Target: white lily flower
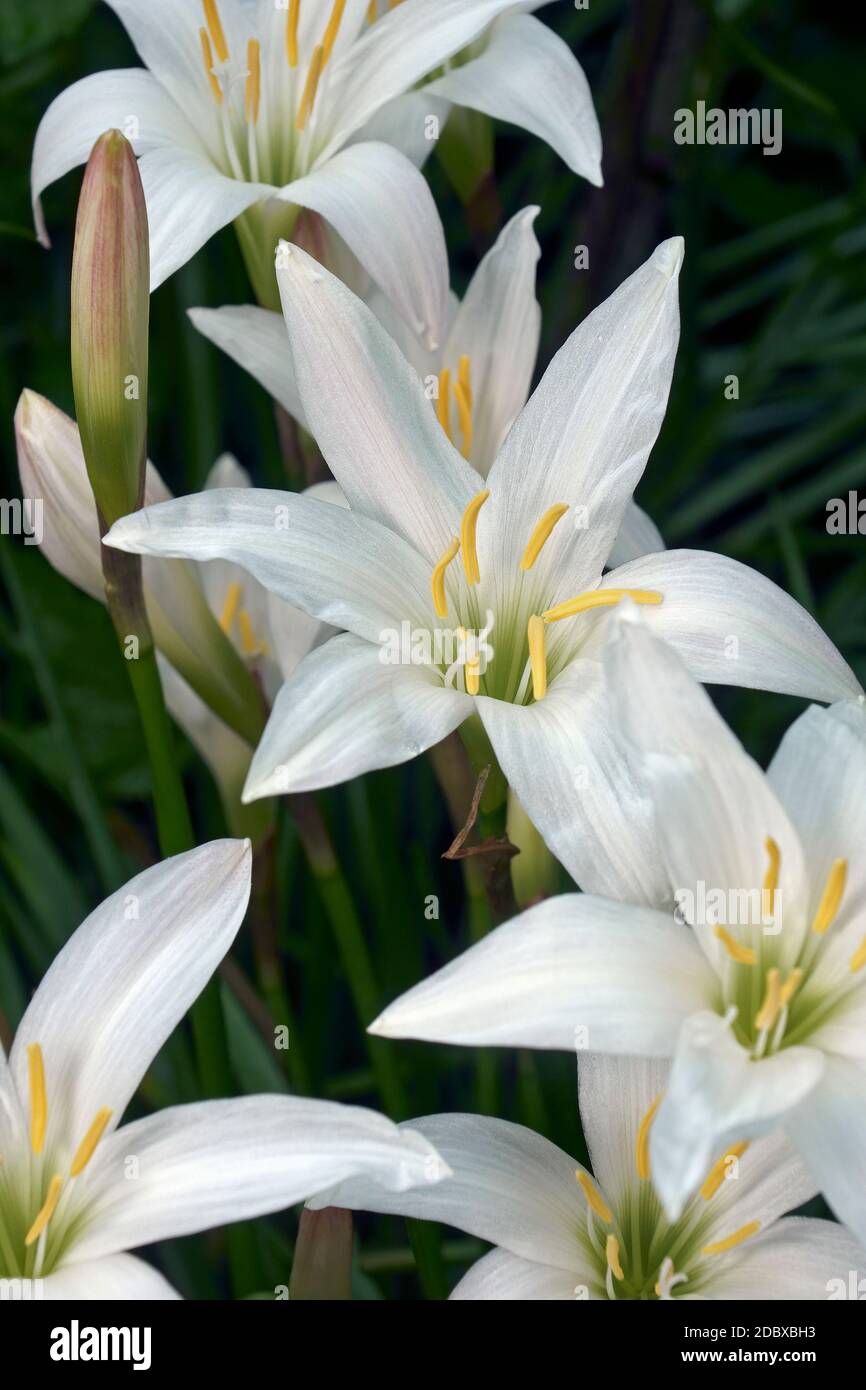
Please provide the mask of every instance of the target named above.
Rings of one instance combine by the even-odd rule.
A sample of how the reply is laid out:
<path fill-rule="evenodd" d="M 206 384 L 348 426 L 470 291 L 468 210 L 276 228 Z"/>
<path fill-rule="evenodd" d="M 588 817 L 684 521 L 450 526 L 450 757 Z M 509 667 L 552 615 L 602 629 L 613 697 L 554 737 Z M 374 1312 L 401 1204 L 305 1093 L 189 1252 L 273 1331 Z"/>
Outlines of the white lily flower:
<path fill-rule="evenodd" d="M 267 592 L 238 567 L 219 561 L 199 567 L 176 561 L 145 561 L 143 575 L 146 603 L 159 653 L 160 671 L 168 707 L 212 771 L 232 825 L 252 755 L 252 745 L 219 717 L 189 683 L 204 669 L 221 676 L 224 693 L 233 674 L 221 660 L 222 643 L 213 641 L 216 620 L 251 673 L 268 704 L 303 656 L 330 633 L 327 628 Z M 14 416 L 22 494 L 43 500 L 43 535 L 39 546 L 51 565 L 84 592 L 105 604 L 97 511 L 75 422 L 40 395 L 24 390 Z M 205 487 L 250 487 L 249 475 L 227 454 L 216 462 Z M 145 501 L 149 504 L 172 496 L 153 464 L 147 463 Z M 310 495 L 338 502 L 339 488 L 326 482 L 309 489 Z M 255 698 L 255 685 L 246 692 Z"/>
<path fill-rule="evenodd" d="M 0 1277 L 23 1281 L 22 1297 L 34 1296 L 30 1281 L 41 1280 L 40 1295 L 50 1299 L 169 1299 L 179 1297 L 161 1274 L 127 1252 L 142 1245 L 277 1211 L 361 1171 L 393 1188 L 437 1180 L 448 1173 L 426 1138 L 365 1109 L 280 1095 L 262 1095 L 179 1106 L 117 1127 L 148 1066 L 228 952 L 246 911 L 250 888 L 250 844 L 226 839 L 178 856 L 140 874 L 91 913 L 55 959 L 24 1014 L 8 1059 L 0 1052 Z"/>
<path fill-rule="evenodd" d="M 819 1300 L 852 1283 L 866 1267 L 866 1253 L 843 1227 L 829 1221 L 783 1216 L 815 1195 L 815 1182 L 780 1133 L 720 1154 L 677 1221 L 668 1219 L 653 1185 L 649 1138 L 669 1070 L 667 1063 L 638 1059 L 583 1056 L 579 1068 L 580 1115 L 592 1165 L 592 1174 L 551 1142 L 523 1126 L 484 1116 L 442 1113 L 412 1122 L 412 1128 L 427 1136 L 454 1173 L 446 1183 L 398 1194 L 384 1192 L 361 1175 L 311 1200 L 310 1207 L 333 1205 L 439 1221 L 492 1243 L 495 1248 L 473 1266 L 450 1294 L 455 1300 Z"/>
<path fill-rule="evenodd" d="M 536 363 L 542 316 L 535 292 L 536 266 L 541 252 L 532 226 L 540 209 L 532 205 L 513 216 L 478 266 L 461 303 L 452 292 L 446 338 L 439 349 L 425 349 L 381 293 L 374 292 L 364 299 L 415 369 L 438 421 L 478 474 L 480 491 L 509 430 L 526 403 Z M 250 373 L 305 430 L 308 426 L 295 377 L 283 315 L 254 305 L 190 308 L 189 315 L 196 328 Z M 612 567 L 665 547 L 661 535 L 646 514 L 632 502 L 628 507 L 608 564 Z"/>
<path fill-rule="evenodd" d="M 810 616 L 763 575 L 723 557 L 689 550 L 650 555 L 602 574 L 665 410 L 678 334 L 677 279 L 683 243 L 667 242 L 571 335 L 505 439 L 484 486 L 437 421 L 416 374 L 370 310 L 302 250 L 280 247 L 278 270 L 296 379 L 310 428 L 349 504 L 347 512 L 291 493 L 221 490 L 147 508 L 116 523 L 105 542 L 141 554 L 231 559 L 281 598 L 344 631 L 305 658 L 281 691 L 250 771 L 244 799 L 318 788 L 412 758 L 477 714 L 509 783 L 550 847 L 584 888 L 657 900 L 665 891 L 652 857 L 647 806 L 616 739 L 597 612 L 631 594 L 700 677 L 833 699 L 860 691 L 856 678 Z M 728 660 L 725 637 L 738 632 L 742 659 Z"/>
<path fill-rule="evenodd" d="M 322 258 L 336 265 L 347 248 L 419 336 L 431 344 L 440 340 L 447 304 L 447 260 L 441 223 L 425 179 L 395 145 L 358 135 L 379 110 L 478 37 L 499 16 L 514 8 L 514 0 L 406 0 L 370 25 L 365 0 L 165 0 L 107 0 L 130 34 L 146 68 L 97 73 L 74 84 L 53 101 L 36 134 L 32 174 L 34 210 L 41 241 L 48 243 L 39 197 L 47 186 L 86 158 L 97 135 L 111 126 L 122 129 L 138 154 L 150 225 L 151 279 L 154 288 L 190 258 L 215 232 L 234 221 L 259 302 L 275 305 L 272 259 L 277 237 L 292 235 L 303 209 L 314 218 L 306 231 Z M 454 81 L 478 91 L 479 101 L 489 106 L 498 68 L 515 62 L 513 49 L 523 50 L 519 74 L 529 74 L 536 96 L 523 99 L 530 127 L 542 124 L 577 164 L 598 180 L 598 132 L 583 73 L 560 40 L 529 15 L 513 15 L 515 23 L 532 28 L 534 39 L 494 36 L 474 81 L 471 62 Z M 561 115 L 546 110 L 569 86 Z M 516 76 L 509 67 L 499 83 L 510 91 Z"/>
<path fill-rule="evenodd" d="M 639 624 L 624 622 L 608 656 L 614 697 L 633 740 L 642 750 L 642 775 L 655 811 L 656 850 L 673 913 L 577 894 L 551 899 L 514 919 L 386 1009 L 370 1030 L 378 1034 L 476 1045 L 496 1044 L 674 1057 L 670 1084 L 652 1131 L 653 1172 L 670 1217 L 677 1219 L 718 1149 L 785 1125 L 836 1213 L 866 1245 L 866 1196 L 861 1177 L 866 1144 L 866 887 L 863 864 L 866 708 L 861 700 L 807 710 L 788 731 L 766 775 L 749 759 L 673 651 Z"/>

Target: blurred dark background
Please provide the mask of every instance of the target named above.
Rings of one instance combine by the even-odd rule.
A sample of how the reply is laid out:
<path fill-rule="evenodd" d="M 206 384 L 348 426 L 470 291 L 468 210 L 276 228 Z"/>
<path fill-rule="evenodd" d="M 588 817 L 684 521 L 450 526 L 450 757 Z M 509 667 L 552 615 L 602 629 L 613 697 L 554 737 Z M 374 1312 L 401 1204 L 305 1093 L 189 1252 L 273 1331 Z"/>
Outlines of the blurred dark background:
<path fill-rule="evenodd" d="M 866 682 L 866 536 L 827 534 L 827 502 L 857 488 L 866 499 L 866 232 L 863 140 L 866 129 L 866 28 L 856 8 L 779 0 L 591 0 L 587 10 L 559 0 L 538 13 L 569 41 L 588 74 L 603 130 L 605 187 L 597 191 L 571 175 L 549 148 L 511 127 L 496 130 L 496 186 L 504 220 L 528 202 L 540 202 L 542 345 L 540 370 L 585 313 L 673 232 L 687 240 L 681 297 L 682 336 L 670 408 L 638 495 L 671 546 L 710 547 L 747 562 L 781 583 L 813 613 Z M 93 849 L 108 834 L 129 866 L 154 854 L 145 769 L 132 701 L 104 611 L 57 577 L 34 549 L 2 537 L 0 577 L 0 1034 L 7 1039 L 30 989 L 61 941 L 110 886 Z M 11 419 L 22 387 L 36 388 L 71 413 L 67 297 L 79 170 L 49 189 L 43 201 L 54 247 L 47 253 L 35 243 L 30 216 L 29 160 L 37 123 L 54 95 L 84 74 L 138 62 L 118 20 L 95 0 L 0 0 L 0 247 L 4 292 L 0 329 L 0 497 L 19 495 Z M 281 486 L 285 477 L 271 405 L 262 391 L 191 329 L 184 308 L 251 300 L 234 235 L 229 228 L 155 294 L 152 311 L 150 454 L 176 493 L 197 490 L 218 453 L 230 448 L 260 483 Z M 383 998 L 391 997 L 464 942 L 459 878 L 439 861 L 449 830 L 430 769 L 424 762 L 329 793 L 326 806 L 378 961 Z M 317 1094 L 371 1101 L 370 1077 L 318 903 L 306 880 L 290 826 L 282 825 L 278 863 L 280 941 Z M 542 1056 L 531 1084 L 504 1058 L 501 1114 L 547 1124 L 547 1133 L 576 1152 L 572 1061 Z M 674 112 L 701 99 L 710 106 L 782 108 L 783 150 L 770 158 L 757 146 L 675 145 Z M 467 1053 L 407 1047 L 407 1076 L 419 1111 L 470 1103 Z M 718 702 L 751 751 L 765 762 L 801 702 L 752 692 L 720 691 Z M 451 248 L 455 289 L 462 290 L 482 248 L 436 160 L 428 168 Z M 286 1084 L 248 1019 L 235 1009 L 231 1026 L 238 1089 Z M 285 1253 L 285 1226 L 258 1222 L 254 1263 L 230 1263 L 235 1292 L 268 1286 Z M 188 1291 L 219 1292 L 204 1242 L 165 1250 L 168 1272 Z M 208 774 L 185 747 L 188 783 L 201 840 L 224 830 Z M 148 1100 L 186 1099 L 182 1067 L 154 1069 Z M 454 907 L 424 923 L 419 903 L 433 890 Z M 574 269 L 574 247 L 589 247 L 589 269 Z M 394 1235 L 397 1223 L 379 1223 L 372 1245 Z M 739 400 L 725 399 L 725 377 L 739 378 Z"/>

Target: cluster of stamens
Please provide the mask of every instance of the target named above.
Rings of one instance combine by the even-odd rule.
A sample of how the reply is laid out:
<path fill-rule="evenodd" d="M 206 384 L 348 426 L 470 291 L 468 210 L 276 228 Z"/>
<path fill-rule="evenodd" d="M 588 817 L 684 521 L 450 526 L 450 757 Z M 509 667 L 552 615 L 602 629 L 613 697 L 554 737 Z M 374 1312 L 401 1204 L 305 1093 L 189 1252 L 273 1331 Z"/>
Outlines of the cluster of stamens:
<path fill-rule="evenodd" d="M 713 933 L 722 945 L 729 963 L 725 991 L 726 1003 L 746 997 L 760 998 L 760 1005 L 751 1017 L 751 1031 L 747 1019 L 739 1015 L 738 1004 L 731 1003 L 732 1022 L 756 1059 L 775 1052 L 782 1044 L 797 1041 L 816 1025 L 815 1008 L 820 1009 L 820 1000 L 792 1025 L 791 1013 L 795 997 L 802 998 L 805 992 L 803 986 L 817 962 L 839 913 L 847 878 L 847 860 L 839 858 L 833 861 L 809 931 L 805 936 L 796 960 L 784 976 L 776 964 L 764 968 L 760 949 L 745 944 L 725 926 L 714 926 Z M 781 853 L 777 842 L 769 836 L 765 843 L 769 861 L 763 885 L 762 900 L 766 917 L 770 904 L 775 904 L 781 869 Z M 856 975 L 866 964 L 866 943 L 865 939 L 849 959 L 849 971 Z"/>
<path fill-rule="evenodd" d="M 34 1190 L 40 1205 L 23 1238 L 23 1250 L 16 1250 L 14 1232 L 0 1210 L 0 1259 L 10 1275 L 37 1278 L 45 1272 L 46 1258 L 49 1265 L 56 1252 L 48 1252 L 49 1225 L 57 1220 L 61 1207 L 77 1179 L 89 1164 L 111 1118 L 112 1112 L 109 1108 L 100 1108 L 75 1152 L 66 1174 L 54 1172 L 45 1184 L 43 1158 L 48 1122 L 48 1109 L 43 1056 L 39 1043 L 27 1047 L 30 1106 L 30 1144 L 32 1163 L 26 1187 L 28 1201 L 32 1201 Z M 14 1198 L 14 1184 L 22 1177 L 6 1170 L 0 1168 L 0 1200 Z"/>

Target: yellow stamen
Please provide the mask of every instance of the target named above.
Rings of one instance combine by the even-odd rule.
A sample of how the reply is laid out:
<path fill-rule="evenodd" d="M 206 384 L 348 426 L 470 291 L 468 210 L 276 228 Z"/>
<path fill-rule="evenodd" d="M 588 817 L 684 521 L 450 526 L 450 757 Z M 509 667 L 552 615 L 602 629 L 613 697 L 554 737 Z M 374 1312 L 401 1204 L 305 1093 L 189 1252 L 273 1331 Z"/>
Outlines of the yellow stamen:
<path fill-rule="evenodd" d="M 781 853 L 778 844 L 773 838 L 768 836 L 765 841 L 766 850 L 769 856 L 769 863 L 766 873 L 763 888 L 765 894 L 774 894 L 778 886 L 780 869 Z"/>
<path fill-rule="evenodd" d="M 613 1219 L 612 1214 L 604 1201 L 599 1191 L 588 1174 L 578 1170 L 575 1175 L 590 1208 L 606 1223 L 610 1224 Z"/>
<path fill-rule="evenodd" d="M 745 1225 L 727 1238 L 703 1247 L 702 1254 L 709 1255 L 721 1254 L 739 1245 L 761 1230 L 761 1223 L 756 1220 Z"/>
<path fill-rule="evenodd" d="M 546 611 L 543 616 L 546 623 L 556 622 L 594 608 L 617 604 L 625 597 L 629 597 L 638 605 L 653 605 L 662 603 L 663 595 L 655 591 L 620 589 L 599 589 L 581 594 Z"/>
<path fill-rule="evenodd" d="M 247 656 L 252 656 L 258 653 L 259 649 L 248 610 L 243 609 L 238 612 L 238 623 L 243 653 Z"/>
<path fill-rule="evenodd" d="M 372 24 L 377 20 L 377 0 L 370 0 L 367 10 L 367 23 Z"/>
<path fill-rule="evenodd" d="M 480 687 L 480 662 L 478 658 L 465 662 L 464 670 L 466 686 L 466 692 L 473 696 L 478 695 Z"/>
<path fill-rule="evenodd" d="M 326 66 L 336 40 L 345 7 L 346 0 L 334 0 L 334 4 L 323 39 L 323 50 L 322 67 Z"/>
<path fill-rule="evenodd" d="M 252 38 L 248 40 L 247 57 L 248 74 L 246 79 L 245 92 L 245 119 L 248 124 L 256 125 L 258 119 L 260 102 L 261 86 L 260 41 Z"/>
<path fill-rule="evenodd" d="M 624 1276 L 619 1257 L 619 1242 L 614 1234 L 610 1233 L 607 1237 L 606 1244 L 606 1257 L 608 1266 L 618 1281 L 622 1280 Z"/>
<path fill-rule="evenodd" d="M 568 504 L 556 504 L 547 510 L 536 525 L 525 548 L 520 564 L 520 570 L 527 572 L 532 568 L 557 523 L 569 510 Z"/>
<path fill-rule="evenodd" d="M 715 926 L 712 933 L 720 940 L 731 958 L 739 964 L 748 965 L 754 965 L 757 961 L 757 955 L 754 949 L 743 946 L 735 939 L 727 929 L 721 926 Z"/>
<path fill-rule="evenodd" d="M 229 634 L 234 623 L 240 603 L 241 593 L 241 583 L 233 582 L 228 588 L 222 612 L 219 620 L 220 626 L 225 634 Z"/>
<path fill-rule="evenodd" d="M 471 383 L 471 361 L 469 355 L 461 355 L 459 359 L 458 368 L 458 379 L 459 383 L 464 389 L 470 408 L 473 406 L 473 395 Z"/>
<path fill-rule="evenodd" d="M 775 1022 L 781 1008 L 781 996 L 780 973 L 778 969 L 774 967 L 767 972 L 765 995 L 761 1008 L 755 1018 L 755 1028 L 759 1030 L 769 1029 Z"/>
<path fill-rule="evenodd" d="M 389 10 L 396 8 L 398 4 L 402 3 L 402 0 L 389 0 L 388 6 Z"/>
<path fill-rule="evenodd" d="M 35 1155 L 41 1154 L 43 1148 L 47 1123 L 47 1104 L 44 1065 L 41 1047 L 38 1043 L 27 1047 L 31 1120 L 31 1147 Z"/>
<path fill-rule="evenodd" d="M 749 1146 L 749 1141 L 741 1141 L 731 1146 L 717 1161 L 711 1169 L 700 1191 L 701 1197 L 707 1201 L 711 1200 L 715 1195 L 727 1177 L 728 1171 L 728 1164 L 731 1158 L 739 1159 L 745 1153 Z"/>
<path fill-rule="evenodd" d="M 641 1180 L 647 1180 L 651 1177 L 649 1141 L 651 1125 L 662 1099 L 663 1092 L 658 1094 L 649 1107 L 640 1123 L 636 1143 L 636 1164 L 638 1176 Z"/>
<path fill-rule="evenodd" d="M 455 537 L 433 571 L 431 582 L 432 594 L 435 610 L 438 617 L 444 619 L 448 617 L 448 610 L 445 589 L 445 575 L 448 567 L 457 554 L 461 544 Z"/>
<path fill-rule="evenodd" d="M 453 442 L 450 426 L 450 370 L 445 368 L 439 373 L 438 384 L 438 391 L 436 411 L 439 422 L 449 440 Z"/>
<path fill-rule="evenodd" d="M 112 1110 L 104 1107 L 99 1110 L 74 1155 L 70 1169 L 70 1174 L 74 1179 L 87 1167 L 111 1117 Z"/>
<path fill-rule="evenodd" d="M 851 957 L 849 963 L 850 970 L 854 973 L 858 972 L 866 963 L 866 937 Z"/>
<path fill-rule="evenodd" d="M 223 101 L 223 93 L 219 82 L 213 71 L 213 55 L 209 36 L 205 28 L 201 28 L 199 32 L 205 69 L 213 95 L 217 105 L 221 105 Z"/>
<path fill-rule="evenodd" d="M 782 985 L 780 993 L 780 1002 L 783 1007 L 787 1005 L 801 984 L 803 977 L 803 970 L 798 967 L 793 969 L 784 984 Z"/>
<path fill-rule="evenodd" d="M 63 1179 L 59 1174 L 55 1174 L 51 1179 L 46 1199 L 40 1211 L 32 1225 L 25 1239 L 25 1246 L 29 1247 L 37 1240 L 47 1226 L 57 1206 L 63 1185 Z"/>
<path fill-rule="evenodd" d="M 836 859 L 833 863 L 812 926 L 813 932 L 822 935 L 826 933 L 836 917 L 846 885 L 847 873 L 847 859 Z"/>
<path fill-rule="evenodd" d="M 480 582 L 480 571 L 477 558 L 476 535 L 478 516 L 482 507 L 491 494 L 486 488 L 477 494 L 469 503 L 464 512 L 461 524 L 462 557 L 467 583 L 472 585 Z"/>
<path fill-rule="evenodd" d="M 286 28 L 286 51 L 289 68 L 295 68 L 298 63 L 298 31 L 300 0 L 290 0 L 290 4 Z"/>
<path fill-rule="evenodd" d="M 461 452 L 466 459 L 470 458 L 473 441 L 473 425 L 471 404 L 464 385 L 459 379 L 454 386 L 454 392 L 458 410 L 458 415 L 462 439 Z"/>
<path fill-rule="evenodd" d="M 545 644 L 544 623 L 541 617 L 534 615 L 528 619 L 528 642 L 534 697 L 537 702 L 545 697 L 547 687 L 547 670 Z"/>
<path fill-rule="evenodd" d="M 314 104 L 322 68 L 323 50 L 322 45 L 317 45 L 314 50 L 301 100 L 296 117 L 295 126 L 298 131 L 303 130 Z"/>
<path fill-rule="evenodd" d="M 206 23 L 219 63 L 225 63 L 229 56 L 229 51 L 219 14 L 216 0 L 203 0 L 203 5 Z"/>

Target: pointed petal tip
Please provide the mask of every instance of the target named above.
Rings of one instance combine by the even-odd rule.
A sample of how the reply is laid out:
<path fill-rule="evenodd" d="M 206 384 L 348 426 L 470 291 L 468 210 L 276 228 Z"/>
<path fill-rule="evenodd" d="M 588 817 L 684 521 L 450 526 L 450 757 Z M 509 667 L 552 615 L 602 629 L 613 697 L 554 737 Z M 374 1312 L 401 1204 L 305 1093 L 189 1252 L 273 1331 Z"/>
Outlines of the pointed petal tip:
<path fill-rule="evenodd" d="M 674 236 L 659 244 L 654 253 L 653 258 L 654 264 L 667 278 L 672 279 L 678 274 L 684 258 L 685 246 L 684 238 L 680 236 Z"/>

